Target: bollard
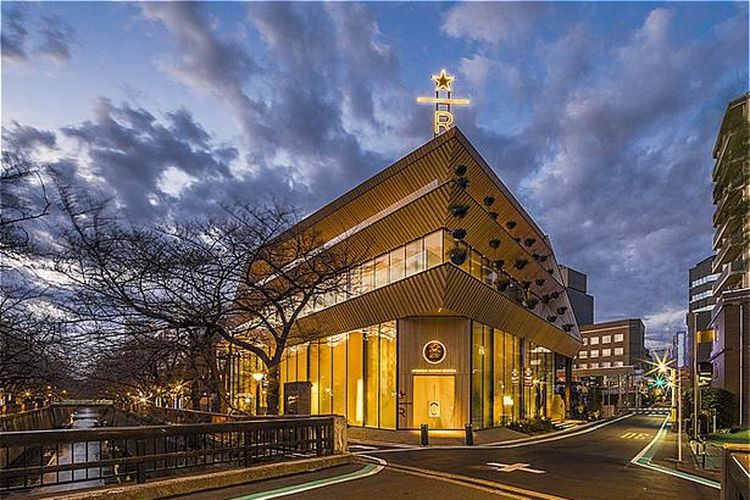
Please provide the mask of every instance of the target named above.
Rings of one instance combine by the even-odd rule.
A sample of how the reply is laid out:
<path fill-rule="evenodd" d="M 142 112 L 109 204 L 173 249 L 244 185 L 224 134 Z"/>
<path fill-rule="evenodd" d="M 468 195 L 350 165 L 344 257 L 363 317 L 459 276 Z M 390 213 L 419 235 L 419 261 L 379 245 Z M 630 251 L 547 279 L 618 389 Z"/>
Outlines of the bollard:
<path fill-rule="evenodd" d="M 474 444 L 472 423 L 469 423 L 465 424 L 465 437 L 466 445 L 471 446 L 475 445 Z"/>
<path fill-rule="evenodd" d="M 429 427 L 428 424 L 421 424 L 420 427 L 420 445 L 424 446 L 428 446 L 429 442 L 428 435 L 428 431 Z"/>

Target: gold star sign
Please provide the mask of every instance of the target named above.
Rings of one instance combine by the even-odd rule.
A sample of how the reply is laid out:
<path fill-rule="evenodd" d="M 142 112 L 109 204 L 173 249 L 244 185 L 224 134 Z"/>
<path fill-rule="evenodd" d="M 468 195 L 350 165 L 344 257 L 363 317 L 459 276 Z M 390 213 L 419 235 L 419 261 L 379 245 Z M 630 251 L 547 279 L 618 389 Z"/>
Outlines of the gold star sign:
<path fill-rule="evenodd" d="M 432 75 L 431 78 L 436 84 L 435 89 L 436 91 L 441 90 L 451 91 L 451 87 L 455 77 L 451 75 L 448 75 L 445 69 L 441 69 L 440 75 Z"/>

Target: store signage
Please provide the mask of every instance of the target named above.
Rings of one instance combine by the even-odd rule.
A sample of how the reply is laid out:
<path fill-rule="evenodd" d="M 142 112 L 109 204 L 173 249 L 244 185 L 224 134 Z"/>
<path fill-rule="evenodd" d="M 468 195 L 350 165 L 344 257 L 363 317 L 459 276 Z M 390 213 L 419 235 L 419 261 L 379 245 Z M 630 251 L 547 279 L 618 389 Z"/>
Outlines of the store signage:
<path fill-rule="evenodd" d="M 428 416 L 431 418 L 441 418 L 441 406 L 440 401 L 435 400 L 431 400 L 428 404 Z"/>
<path fill-rule="evenodd" d="M 432 75 L 431 79 L 435 82 L 435 97 L 418 97 L 416 102 L 421 103 L 435 104 L 435 109 L 433 115 L 433 132 L 435 136 L 452 128 L 454 123 L 454 119 L 451 106 L 469 105 L 470 100 L 462 98 L 452 98 L 452 85 L 455 77 L 446 73 L 446 69 L 442 69 L 439 75 Z"/>
<path fill-rule="evenodd" d="M 429 363 L 434 364 L 439 364 L 445 359 L 446 355 L 446 349 L 444 345 L 440 342 L 436 340 L 431 340 L 423 346 L 423 356 L 425 360 Z"/>

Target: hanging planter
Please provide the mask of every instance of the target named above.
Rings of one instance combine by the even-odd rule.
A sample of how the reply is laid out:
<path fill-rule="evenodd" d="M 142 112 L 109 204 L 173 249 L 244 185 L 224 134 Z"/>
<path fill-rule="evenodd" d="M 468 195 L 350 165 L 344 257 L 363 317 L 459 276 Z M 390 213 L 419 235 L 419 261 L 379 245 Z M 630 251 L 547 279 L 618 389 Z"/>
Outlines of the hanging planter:
<path fill-rule="evenodd" d="M 547 255 L 544 255 L 540 256 L 539 260 L 542 262 L 546 262 L 548 258 L 548 256 Z"/>
<path fill-rule="evenodd" d="M 516 227 L 516 221 L 512 220 L 510 220 L 506 222 L 506 226 L 508 229 L 512 229 Z"/>
<path fill-rule="evenodd" d="M 528 263 L 528 260 L 524 258 L 520 259 L 517 259 L 515 262 L 515 268 L 519 270 L 523 269 Z"/>
<path fill-rule="evenodd" d="M 506 262 L 502 259 L 498 259 L 498 260 L 493 261 L 493 266 L 494 264 L 495 269 L 499 270 L 503 268 L 505 263 Z"/>
<path fill-rule="evenodd" d="M 538 299 L 534 297 L 529 297 L 531 298 L 527 298 L 524 302 L 524 304 L 528 309 L 532 310 L 536 307 L 538 303 Z"/>
<path fill-rule="evenodd" d="M 568 308 L 565 306 L 561 306 L 556 309 L 556 311 L 559 315 L 563 315 L 567 310 Z"/>
<path fill-rule="evenodd" d="M 492 219 L 496 221 L 498 218 L 498 213 L 496 212 L 488 212 L 488 214 Z"/>
<path fill-rule="evenodd" d="M 541 278 L 539 278 L 535 280 L 535 284 L 540 287 L 544 285 L 545 281 L 545 279 Z"/>
<path fill-rule="evenodd" d="M 504 277 L 502 278 L 501 278 L 497 281 L 496 286 L 499 291 L 503 292 L 507 290 L 511 283 L 510 279 Z"/>
<path fill-rule="evenodd" d="M 531 284 L 531 282 L 527 281 L 523 281 L 522 280 L 521 285 L 524 290 L 528 290 L 530 288 Z"/>
<path fill-rule="evenodd" d="M 450 255 L 450 260 L 454 265 L 460 266 L 465 263 L 467 256 L 466 250 L 457 246 L 451 250 Z"/>
<path fill-rule="evenodd" d="M 534 254 L 533 252 L 532 257 L 535 261 L 539 261 L 540 259 L 540 255 L 539 255 L 535 253 Z"/>
<path fill-rule="evenodd" d="M 496 249 L 499 248 L 501 244 L 501 240 L 497 239 L 492 239 L 494 240 L 490 240 L 489 245 L 492 249 Z"/>
<path fill-rule="evenodd" d="M 573 326 L 572 324 L 568 323 L 563 325 L 562 324 L 563 329 L 565 332 L 569 332 L 572 330 Z"/>
<path fill-rule="evenodd" d="M 491 206 L 494 204 L 495 200 L 492 196 L 486 196 L 483 201 L 486 206 Z"/>
<path fill-rule="evenodd" d="M 460 241 L 464 239 L 467 233 L 466 229 L 461 228 L 457 228 L 452 231 L 452 236 L 456 241 Z"/>
<path fill-rule="evenodd" d="M 456 184 L 463 189 L 466 189 L 468 185 L 469 180 L 465 177 L 460 177 L 456 179 L 455 180 Z"/>
<path fill-rule="evenodd" d="M 553 315 L 549 315 L 551 316 L 547 316 L 547 318 L 546 318 L 549 322 L 553 323 L 557 320 L 557 316 Z"/>
<path fill-rule="evenodd" d="M 521 238 L 519 237 L 514 237 L 513 239 L 516 243 L 520 244 L 521 242 Z"/>
<path fill-rule="evenodd" d="M 469 206 L 464 204 L 457 204 L 451 206 L 449 210 L 454 217 L 461 218 L 465 217 L 469 210 Z"/>
<path fill-rule="evenodd" d="M 536 241 L 536 239 L 534 238 L 528 238 L 524 240 L 524 244 L 528 247 L 531 247 Z"/>
<path fill-rule="evenodd" d="M 468 169 L 466 165 L 460 164 L 456 164 L 453 168 L 454 173 L 458 176 L 464 176 L 467 172 Z"/>
<path fill-rule="evenodd" d="M 553 269 L 551 268 L 549 268 L 545 270 L 550 274 L 553 274 Z"/>
<path fill-rule="evenodd" d="M 553 292 L 549 295 L 553 298 L 551 299 L 557 299 L 559 296 L 560 295 L 559 292 L 555 291 L 556 292 Z"/>
<path fill-rule="evenodd" d="M 542 296 L 542 301 L 544 304 L 548 304 L 551 300 L 551 297 L 548 295 L 546 294 Z"/>

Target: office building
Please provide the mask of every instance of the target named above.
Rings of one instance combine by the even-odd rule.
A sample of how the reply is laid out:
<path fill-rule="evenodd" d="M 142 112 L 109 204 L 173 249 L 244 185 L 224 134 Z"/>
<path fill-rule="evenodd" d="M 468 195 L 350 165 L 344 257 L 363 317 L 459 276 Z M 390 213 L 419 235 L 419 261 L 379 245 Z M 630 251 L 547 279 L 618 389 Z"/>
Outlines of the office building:
<path fill-rule="evenodd" d="M 586 274 L 566 266 L 562 265 L 560 267 L 563 283 L 566 287 L 572 308 L 579 327 L 585 325 L 589 325 L 594 323 L 594 297 L 587 293 L 587 278 Z"/>

